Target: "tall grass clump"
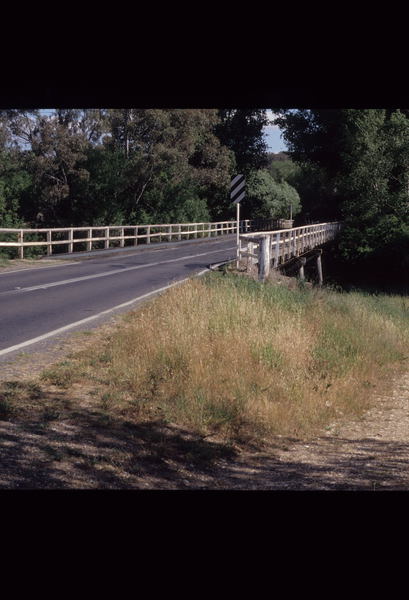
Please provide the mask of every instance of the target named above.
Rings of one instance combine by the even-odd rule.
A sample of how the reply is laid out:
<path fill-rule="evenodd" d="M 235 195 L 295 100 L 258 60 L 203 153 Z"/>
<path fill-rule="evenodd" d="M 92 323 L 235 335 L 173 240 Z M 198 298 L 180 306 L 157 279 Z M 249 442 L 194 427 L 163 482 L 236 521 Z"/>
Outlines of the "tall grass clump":
<path fill-rule="evenodd" d="M 204 435 L 217 434 L 234 441 L 261 440 L 271 435 L 308 436 L 341 415 L 360 414 L 374 398 L 374 386 L 378 389 L 403 365 L 408 356 L 409 328 L 409 299 L 397 296 L 373 296 L 356 292 L 341 293 L 323 289 L 291 289 L 275 284 L 262 284 L 247 278 L 231 274 L 213 273 L 173 288 L 130 315 L 91 360 L 88 352 L 76 359 L 88 362 L 88 371 L 103 387 L 103 393 L 118 399 L 110 404 L 110 409 L 143 418 L 163 419 L 191 429 Z"/>

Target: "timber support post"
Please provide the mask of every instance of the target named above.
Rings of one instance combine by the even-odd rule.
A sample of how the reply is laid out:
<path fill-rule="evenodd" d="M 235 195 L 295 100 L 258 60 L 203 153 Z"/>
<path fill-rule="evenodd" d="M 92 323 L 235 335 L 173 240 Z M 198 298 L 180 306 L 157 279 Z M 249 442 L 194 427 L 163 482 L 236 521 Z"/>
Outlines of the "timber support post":
<path fill-rule="evenodd" d="M 306 259 L 305 257 L 301 257 L 299 260 L 300 262 L 299 275 L 299 279 L 302 281 L 306 280 L 305 279 L 304 267 L 306 263 Z"/>
<path fill-rule="evenodd" d="M 270 268 L 270 236 L 267 235 L 260 238 L 259 261 L 259 275 L 258 277 L 259 281 L 265 281 L 269 274 Z"/>
<path fill-rule="evenodd" d="M 252 255 L 254 254 L 254 243 L 252 242 L 248 242 L 248 247 L 247 247 L 249 254 L 249 255 L 247 258 L 247 267 L 251 266 L 255 264 L 255 261 Z"/>
<path fill-rule="evenodd" d="M 52 239 L 52 231 L 50 230 L 46 232 L 47 240 L 49 243 L 47 247 L 47 255 L 52 255 L 52 243 L 51 245 Z"/>
<path fill-rule="evenodd" d="M 20 246 L 18 248 L 18 253 L 19 259 L 24 259 L 24 245 L 23 247 L 24 239 L 24 232 L 23 230 L 19 230 L 18 235 L 18 244 L 20 244 Z"/>
<path fill-rule="evenodd" d="M 322 263 L 321 258 L 322 253 L 322 249 L 320 249 L 317 254 L 316 259 L 317 263 L 318 281 L 318 285 L 321 286 L 323 285 Z"/>
<path fill-rule="evenodd" d="M 68 233 L 68 251 L 69 253 L 73 253 L 73 238 L 74 240 L 73 233 L 73 229 L 71 228 Z"/>

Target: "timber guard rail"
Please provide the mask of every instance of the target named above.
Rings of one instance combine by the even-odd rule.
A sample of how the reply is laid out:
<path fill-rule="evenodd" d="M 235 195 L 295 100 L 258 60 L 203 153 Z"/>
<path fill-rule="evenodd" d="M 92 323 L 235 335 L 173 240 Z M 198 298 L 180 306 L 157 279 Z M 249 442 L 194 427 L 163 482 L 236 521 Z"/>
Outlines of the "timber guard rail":
<path fill-rule="evenodd" d="M 246 263 L 247 269 L 252 265 L 258 264 L 259 280 L 264 281 L 268 277 L 271 268 L 276 269 L 295 257 L 300 257 L 321 245 L 335 238 L 342 226 L 342 222 L 330 222 L 304 226 L 288 229 L 265 232 L 246 233 L 239 235 L 239 261 Z M 303 273 L 304 260 L 300 260 L 300 273 Z M 242 247 L 243 242 L 247 242 L 246 248 Z"/>

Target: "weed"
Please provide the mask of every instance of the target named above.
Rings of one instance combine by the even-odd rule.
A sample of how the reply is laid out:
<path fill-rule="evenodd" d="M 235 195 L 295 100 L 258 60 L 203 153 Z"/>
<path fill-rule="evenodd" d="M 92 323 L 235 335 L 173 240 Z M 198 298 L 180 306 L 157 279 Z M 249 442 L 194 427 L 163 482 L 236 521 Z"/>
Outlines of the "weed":
<path fill-rule="evenodd" d="M 1 395 L 0 396 L 0 420 L 6 420 L 13 416 L 15 413 L 15 407 L 13 402 L 7 396 Z"/>

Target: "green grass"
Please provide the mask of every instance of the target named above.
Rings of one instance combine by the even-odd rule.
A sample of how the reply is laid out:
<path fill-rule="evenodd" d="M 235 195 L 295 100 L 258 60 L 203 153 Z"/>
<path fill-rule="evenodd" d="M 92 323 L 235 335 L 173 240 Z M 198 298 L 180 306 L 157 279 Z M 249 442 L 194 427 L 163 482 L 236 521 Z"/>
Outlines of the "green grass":
<path fill-rule="evenodd" d="M 0 268 L 9 266 L 10 264 L 10 260 L 9 258 L 5 256 L 0 254 Z"/>

